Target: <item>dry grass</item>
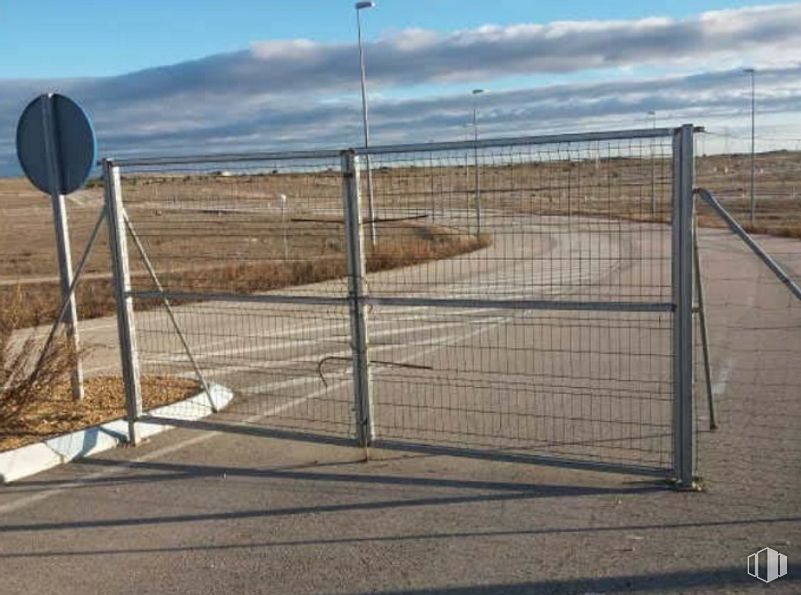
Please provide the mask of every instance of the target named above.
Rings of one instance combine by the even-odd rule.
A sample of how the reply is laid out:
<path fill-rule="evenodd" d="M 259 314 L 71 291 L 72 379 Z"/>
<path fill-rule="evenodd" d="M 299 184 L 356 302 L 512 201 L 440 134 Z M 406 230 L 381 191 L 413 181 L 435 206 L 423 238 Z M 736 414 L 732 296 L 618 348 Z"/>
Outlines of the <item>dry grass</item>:
<path fill-rule="evenodd" d="M 477 238 L 475 236 L 451 231 L 444 228 L 421 227 L 417 237 L 410 234 L 406 237 L 398 236 L 398 229 L 394 230 L 395 234 L 390 241 L 379 242 L 375 248 L 368 253 L 367 266 L 368 272 L 374 272 L 393 269 L 436 260 L 449 258 L 462 254 L 466 254 L 487 247 L 492 243 L 489 235 L 483 234 Z"/>
<path fill-rule="evenodd" d="M 124 392 L 121 378 L 99 377 L 88 379 L 85 383 L 85 398 L 79 402 L 73 399 L 70 383 L 71 373 L 77 362 L 77 355 L 64 337 L 56 337 L 44 353 L 41 338 L 33 331 L 14 331 L 27 325 L 30 313 L 29 293 L 19 288 L 6 292 L 0 311 L 0 451 L 9 449 L 124 416 Z M 198 390 L 197 382 L 182 379 L 155 377 L 142 378 L 144 406 L 149 409 L 181 399 Z"/>
<path fill-rule="evenodd" d="M 213 261 L 203 267 L 162 273 L 159 279 L 166 288 L 195 292 L 222 291 L 244 293 L 267 291 L 343 278 L 346 274 L 345 258 L 340 246 L 328 241 L 327 250 L 313 258 L 300 258 L 292 260 L 246 260 L 234 262 Z M 470 252 L 488 246 L 490 242 L 488 235 L 479 238 L 441 227 L 407 225 L 393 227 L 391 236 L 381 242 L 375 250 L 368 251 L 367 271 L 379 271 L 432 261 Z M 38 282 L 0 290 L 0 309 L 7 309 L 16 299 L 27 305 L 14 318 L 14 328 L 25 328 L 53 321 L 60 305 L 59 286 L 53 282 Z M 89 319 L 113 314 L 116 310 L 111 283 L 109 279 L 91 279 L 78 284 L 76 291 L 80 319 Z M 140 271 L 136 276 L 136 286 L 153 289 L 149 276 Z M 138 300 L 135 307 L 142 310 L 161 306 L 157 300 Z"/>
<path fill-rule="evenodd" d="M 0 452 L 113 420 L 123 418 L 125 414 L 124 388 L 120 377 L 94 377 L 85 381 L 85 398 L 79 402 L 72 399 L 69 383 L 62 380 L 37 393 L 24 409 L 11 419 L 0 422 Z M 184 399 L 200 391 L 196 381 L 178 378 L 146 376 L 141 379 L 144 409 L 148 410 Z"/>
<path fill-rule="evenodd" d="M 77 354 L 63 338 L 57 338 L 49 344 L 44 352 L 39 340 L 32 332 L 20 340 L 14 338 L 14 330 L 25 321 L 28 310 L 24 294 L 20 291 L 14 291 L 0 310 L 0 427 L 5 427 L 21 418 L 33 407 L 41 394 L 52 387 L 69 383 L 70 373 L 77 361 Z"/>
<path fill-rule="evenodd" d="M 166 286 L 172 289 L 249 292 L 264 291 L 343 277 L 345 272 L 341 221 L 305 223 L 301 219 L 341 209 L 341 181 L 334 164 L 330 171 L 265 173 L 233 176 L 140 174 L 122 178 L 126 205 Z M 572 160 L 482 165 L 482 200 L 487 210 L 538 215 L 562 215 L 667 222 L 670 216 L 670 159 L 581 158 Z M 20 280 L 28 310 L 19 323 L 25 327 L 50 321 L 58 305 L 58 290 L 54 280 L 56 266 L 49 202 L 22 180 L 0 180 L 0 308 L 6 307 L 13 292 L 7 282 Z M 752 226 L 748 218 L 750 165 L 747 155 L 719 155 L 697 159 L 696 183 L 711 190 L 749 232 L 801 239 L 801 151 L 757 154 L 758 221 Z M 435 203 L 445 209 L 469 209 L 474 193 L 470 167 L 434 164 L 430 166 L 375 168 L 374 179 L 378 212 L 431 212 Z M 467 233 L 446 232 L 435 226 L 391 225 L 380 235 L 382 242 L 370 257 L 368 269 L 375 271 L 451 256 L 485 246 L 489 239 L 473 240 Z M 77 290 L 81 318 L 89 318 L 113 313 L 107 241 L 103 231 Z M 74 262 L 78 257 L 102 203 L 101 188 L 94 186 L 72 195 L 68 202 Z M 278 217 L 279 193 L 289 196 L 289 259 L 284 259 L 283 223 Z M 136 288 L 151 287 L 134 247 L 129 248 Z M 723 225 L 714 214 L 701 206 L 698 216 L 701 226 L 718 227 Z M 655 174 L 658 213 L 652 218 L 649 205 L 651 173 Z"/>

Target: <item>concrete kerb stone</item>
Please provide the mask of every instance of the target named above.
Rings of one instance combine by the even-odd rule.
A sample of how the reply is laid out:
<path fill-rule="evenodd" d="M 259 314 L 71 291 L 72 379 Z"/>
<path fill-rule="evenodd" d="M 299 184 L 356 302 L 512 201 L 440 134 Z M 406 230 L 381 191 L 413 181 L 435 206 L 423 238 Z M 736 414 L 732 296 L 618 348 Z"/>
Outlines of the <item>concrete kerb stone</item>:
<path fill-rule="evenodd" d="M 0 483 L 6 484 L 41 472 L 77 459 L 114 448 L 129 441 L 127 423 L 124 419 L 119 419 L 0 453 Z M 190 421 L 204 418 L 213 413 L 211 401 L 218 412 L 226 407 L 233 398 L 233 392 L 227 387 L 216 384 L 209 384 L 210 396 L 203 391 L 187 399 L 153 409 L 148 412 L 149 416 L 184 421 Z M 159 423 L 137 422 L 137 430 L 139 438 L 147 438 L 174 428 L 174 426 Z"/>

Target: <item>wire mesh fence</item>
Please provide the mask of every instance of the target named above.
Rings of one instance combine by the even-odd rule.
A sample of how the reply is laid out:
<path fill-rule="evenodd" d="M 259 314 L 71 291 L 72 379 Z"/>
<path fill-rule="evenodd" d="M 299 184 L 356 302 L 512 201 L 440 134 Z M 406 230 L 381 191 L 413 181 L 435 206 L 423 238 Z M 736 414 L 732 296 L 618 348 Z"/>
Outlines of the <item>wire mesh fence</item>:
<path fill-rule="evenodd" d="M 217 418 L 351 438 L 381 446 L 435 446 L 669 475 L 676 467 L 677 441 L 677 317 L 681 268 L 677 273 L 677 204 L 691 199 L 677 176 L 686 165 L 677 151 L 677 131 L 655 130 L 377 148 L 356 151 L 185 159 L 132 160 L 108 166 L 122 175 L 107 197 L 121 204 L 131 282 L 120 295 L 133 302 L 139 374 L 150 376 L 191 376 L 233 389 L 237 397 Z"/>
<path fill-rule="evenodd" d="M 272 425 L 351 435 L 353 422 L 351 392 L 342 361 L 336 360 L 325 366 L 327 384 L 320 383 L 320 358 L 338 356 L 346 362 L 351 354 L 347 305 L 335 303 L 346 293 L 340 164 L 338 154 L 247 162 L 170 164 L 124 168 L 120 189 L 126 211 L 138 350 L 142 375 L 195 375 L 195 366 L 207 382 L 233 388 L 238 399 L 220 415 L 234 421 L 256 423 L 268 419 Z M 321 298 L 311 304 L 299 304 L 292 298 L 269 302 L 259 296 L 288 293 L 297 298 Z"/>
<path fill-rule="evenodd" d="M 452 150 L 387 151 L 371 155 L 373 197 L 377 219 L 387 221 L 377 233 L 377 244 L 391 261 L 411 227 L 424 227 L 442 243 L 455 240 L 466 249 L 462 255 L 403 270 L 369 273 L 366 285 L 372 300 L 370 325 L 380 325 L 379 337 L 372 335 L 371 359 L 386 362 L 372 366 L 378 438 L 383 441 L 401 440 L 541 453 L 547 455 L 663 468 L 672 466 L 672 313 L 662 306 L 671 302 L 671 227 L 661 222 L 672 215 L 673 162 L 672 136 L 655 138 L 565 142 Z M 362 175 L 362 196 L 370 192 Z M 634 311 L 639 304 L 653 311 Z"/>

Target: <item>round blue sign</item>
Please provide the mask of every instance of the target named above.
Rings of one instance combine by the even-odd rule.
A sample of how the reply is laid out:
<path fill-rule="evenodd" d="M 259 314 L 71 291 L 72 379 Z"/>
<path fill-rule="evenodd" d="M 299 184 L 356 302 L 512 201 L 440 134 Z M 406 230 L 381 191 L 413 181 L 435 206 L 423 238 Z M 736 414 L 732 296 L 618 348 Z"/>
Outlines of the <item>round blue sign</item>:
<path fill-rule="evenodd" d="M 68 194 L 80 188 L 87 180 L 96 161 L 96 141 L 93 127 L 87 115 L 79 105 L 68 97 L 58 94 L 43 94 L 28 104 L 21 116 L 17 126 L 16 143 L 18 159 L 25 174 L 36 188 L 50 194 Z"/>

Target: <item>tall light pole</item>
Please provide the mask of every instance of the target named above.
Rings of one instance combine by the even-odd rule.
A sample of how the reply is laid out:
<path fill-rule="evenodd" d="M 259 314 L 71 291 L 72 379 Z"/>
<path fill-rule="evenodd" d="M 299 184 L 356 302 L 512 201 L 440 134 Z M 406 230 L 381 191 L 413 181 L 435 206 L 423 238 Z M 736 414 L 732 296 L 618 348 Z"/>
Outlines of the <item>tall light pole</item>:
<path fill-rule="evenodd" d="M 751 170 L 750 193 L 750 219 L 752 225 L 755 221 L 755 166 L 755 68 L 748 68 L 743 71 L 751 76 Z"/>
<path fill-rule="evenodd" d="M 478 121 L 478 96 L 486 92 L 484 89 L 475 89 L 472 91 L 473 101 L 473 120 L 474 142 L 474 159 L 475 181 L 475 191 L 476 229 L 476 237 L 479 238 L 481 231 L 481 214 L 480 191 L 480 179 L 478 153 L 478 142 L 479 138 Z"/>
<path fill-rule="evenodd" d="M 369 148 L 369 128 L 366 84 L 365 61 L 362 40 L 361 11 L 375 6 L 375 2 L 371 1 L 360 1 L 355 4 L 360 65 L 361 91 L 363 123 L 364 141 L 364 146 L 367 151 Z M 369 151 L 365 155 L 365 163 L 367 171 L 368 211 L 368 215 L 370 222 L 370 237 L 371 245 L 375 245 L 377 239 L 376 234 L 375 214 L 374 209 L 372 176 Z"/>
<path fill-rule="evenodd" d="M 654 148 L 653 138 L 651 141 L 651 197 L 650 205 L 652 218 L 656 216 L 655 178 Z M 652 128 L 656 130 L 656 111 L 652 110 L 647 113 L 651 118 Z"/>

